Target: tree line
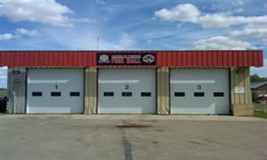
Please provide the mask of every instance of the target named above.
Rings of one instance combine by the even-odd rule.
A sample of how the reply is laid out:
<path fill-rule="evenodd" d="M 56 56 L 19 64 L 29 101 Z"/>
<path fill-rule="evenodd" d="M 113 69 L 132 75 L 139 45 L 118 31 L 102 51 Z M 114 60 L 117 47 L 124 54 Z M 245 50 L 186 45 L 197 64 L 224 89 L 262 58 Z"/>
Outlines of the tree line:
<path fill-rule="evenodd" d="M 252 74 L 254 75 L 250 75 L 250 81 L 253 82 L 258 82 L 267 81 L 267 77 L 260 77 L 256 74 Z"/>

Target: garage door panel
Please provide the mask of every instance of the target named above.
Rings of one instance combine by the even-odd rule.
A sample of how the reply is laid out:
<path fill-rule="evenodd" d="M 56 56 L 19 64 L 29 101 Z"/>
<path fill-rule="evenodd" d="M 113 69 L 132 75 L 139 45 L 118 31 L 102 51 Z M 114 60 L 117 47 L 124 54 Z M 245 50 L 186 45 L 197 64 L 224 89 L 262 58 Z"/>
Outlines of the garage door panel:
<path fill-rule="evenodd" d="M 99 81 L 98 112 L 101 113 L 155 113 L 155 69 L 99 69 Z"/>
<path fill-rule="evenodd" d="M 172 69 L 171 72 L 171 113 L 192 114 L 229 114 L 229 94 L 228 69 Z"/>
<path fill-rule="evenodd" d="M 131 114 L 137 113 L 135 114 L 142 113 L 151 113 L 151 109 L 140 108 L 140 106 L 130 106 L 130 109 L 128 106 L 126 109 L 125 105 L 121 106 L 118 105 L 117 107 L 107 108 L 106 109 L 102 106 L 101 110 L 99 110 L 99 113 L 115 113 L 113 114 L 118 113 L 125 114 L 129 114 L 133 113 Z M 154 113 L 153 111 L 152 113 Z"/>
<path fill-rule="evenodd" d="M 38 107 L 30 108 L 28 111 L 28 113 L 72 113 L 74 112 L 75 114 L 76 110 L 70 108 L 66 108 L 66 106 L 60 106 L 54 107 L 56 106 L 49 107 L 45 106 L 41 107 L 36 106 Z"/>
<path fill-rule="evenodd" d="M 83 69 L 28 69 L 28 80 L 27 103 L 27 113 L 83 113 Z"/>

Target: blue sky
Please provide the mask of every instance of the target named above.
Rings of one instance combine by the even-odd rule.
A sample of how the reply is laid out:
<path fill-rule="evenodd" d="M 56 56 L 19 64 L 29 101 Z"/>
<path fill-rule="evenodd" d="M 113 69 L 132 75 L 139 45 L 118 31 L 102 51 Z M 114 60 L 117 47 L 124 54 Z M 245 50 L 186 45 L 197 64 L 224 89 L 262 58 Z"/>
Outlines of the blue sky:
<path fill-rule="evenodd" d="M 251 73 L 256 73 L 263 77 L 267 77 L 267 4 L 267 0 L 168 0 L 74 0 L 0 0 L 0 50 L 105 50 L 122 50 L 141 49 L 148 50 L 152 49 L 169 50 L 184 50 L 188 49 L 192 50 L 197 49 L 205 50 L 214 49 L 260 49 L 264 50 L 264 58 L 265 66 L 261 68 L 251 68 Z M 0 68 L 0 87 L 6 87 L 6 68 Z M 97 38 L 99 42 L 97 46 Z"/>

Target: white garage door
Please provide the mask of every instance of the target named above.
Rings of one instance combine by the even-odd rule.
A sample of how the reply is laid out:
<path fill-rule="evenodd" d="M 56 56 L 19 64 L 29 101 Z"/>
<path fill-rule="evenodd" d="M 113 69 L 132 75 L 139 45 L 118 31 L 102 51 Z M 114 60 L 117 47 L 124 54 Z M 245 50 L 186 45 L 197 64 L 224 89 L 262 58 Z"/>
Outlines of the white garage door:
<path fill-rule="evenodd" d="M 27 106 L 27 113 L 83 113 L 83 69 L 28 69 L 28 75 Z"/>
<path fill-rule="evenodd" d="M 99 81 L 98 104 L 98 112 L 101 113 L 155 113 L 156 104 L 155 99 L 156 95 L 155 94 L 155 69 L 99 69 Z"/>
<path fill-rule="evenodd" d="M 172 69 L 171 72 L 171 113 L 186 114 L 229 114 L 229 86 L 228 69 Z"/>

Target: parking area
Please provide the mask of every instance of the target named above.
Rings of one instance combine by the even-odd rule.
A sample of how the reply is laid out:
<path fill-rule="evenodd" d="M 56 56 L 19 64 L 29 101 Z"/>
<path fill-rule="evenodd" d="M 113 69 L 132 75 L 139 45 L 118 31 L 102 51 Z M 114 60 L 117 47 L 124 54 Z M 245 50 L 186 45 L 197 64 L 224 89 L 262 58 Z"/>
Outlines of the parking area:
<path fill-rule="evenodd" d="M 145 159 L 162 160 L 246 160 L 267 160 L 267 120 L 253 117 L 212 116 L 182 116 L 178 115 L 174 116 L 144 115 L 40 115 L 0 115 L 0 159 L 7 160 L 13 160 L 17 159 L 24 160 L 104 160 L 112 159 L 117 160 L 141 160 Z"/>

